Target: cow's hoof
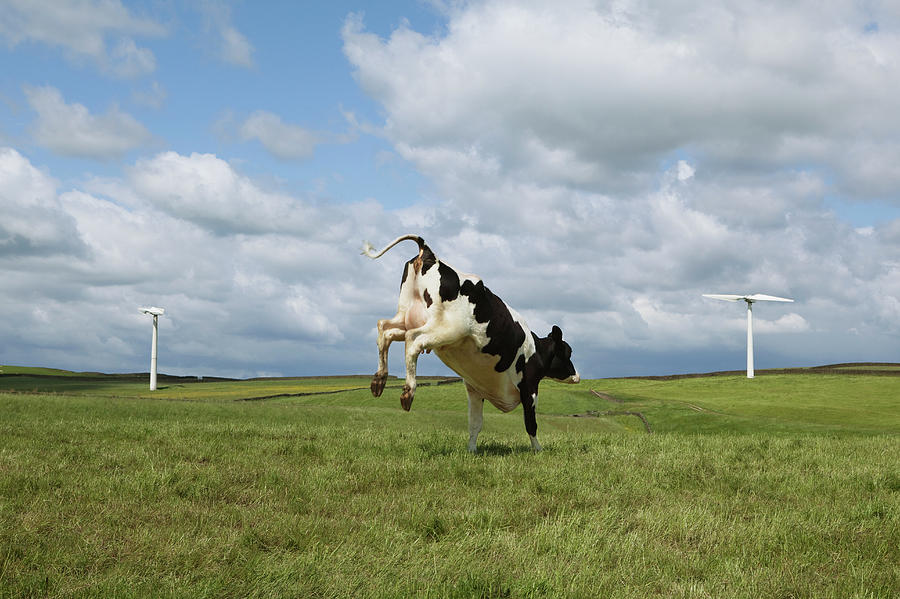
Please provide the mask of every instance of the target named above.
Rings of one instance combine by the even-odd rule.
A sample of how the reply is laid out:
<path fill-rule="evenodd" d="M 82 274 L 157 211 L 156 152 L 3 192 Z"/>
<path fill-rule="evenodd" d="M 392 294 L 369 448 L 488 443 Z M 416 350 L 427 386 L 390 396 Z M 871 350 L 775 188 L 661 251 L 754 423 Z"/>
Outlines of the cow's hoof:
<path fill-rule="evenodd" d="M 400 399 L 401 405 L 405 411 L 410 411 L 414 396 L 414 390 L 408 385 L 404 385 L 402 393 Z"/>
<path fill-rule="evenodd" d="M 382 394 L 386 384 L 387 374 L 381 375 L 374 375 L 370 386 L 371 392 L 374 397 L 380 397 Z"/>

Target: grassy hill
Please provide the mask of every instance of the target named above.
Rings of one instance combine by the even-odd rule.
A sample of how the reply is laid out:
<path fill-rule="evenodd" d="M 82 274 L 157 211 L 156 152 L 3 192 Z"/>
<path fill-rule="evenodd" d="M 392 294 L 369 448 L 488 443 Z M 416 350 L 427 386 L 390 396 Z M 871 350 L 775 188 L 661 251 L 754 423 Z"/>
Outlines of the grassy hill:
<path fill-rule="evenodd" d="M 0 393 L 0 597 L 406 597 L 896 597 L 900 587 L 900 377 L 871 374 L 779 373 L 748 379 L 734 375 L 671 379 L 602 379 L 569 386 L 544 382 L 537 409 L 542 454 L 531 454 L 519 410 L 504 415 L 487 406 L 479 456 L 466 454 L 466 399 L 461 384 L 433 379 L 420 388 L 410 413 L 399 409 L 399 380 L 379 399 L 370 397 L 367 377 L 216 381 L 159 377 L 161 389 L 151 393 L 144 377 L 35 371 L 12 373 L 4 366 Z M 648 435 L 640 417 L 608 413 L 641 413 L 654 431 Z"/>

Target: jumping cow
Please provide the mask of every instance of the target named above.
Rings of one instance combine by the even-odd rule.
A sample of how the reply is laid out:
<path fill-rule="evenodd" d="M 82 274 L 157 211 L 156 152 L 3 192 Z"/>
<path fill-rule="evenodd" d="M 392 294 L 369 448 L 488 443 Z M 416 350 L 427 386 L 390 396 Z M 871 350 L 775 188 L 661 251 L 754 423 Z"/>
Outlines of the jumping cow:
<path fill-rule="evenodd" d="M 417 358 L 424 351 L 432 351 L 449 367 L 463 378 L 468 396 L 469 451 L 474 452 L 483 420 L 483 403 L 486 399 L 503 412 L 509 412 L 521 402 L 524 412 L 525 427 L 535 452 L 542 450 L 536 436 L 537 426 L 535 412 L 539 382 L 545 377 L 576 384 L 581 379 L 571 361 L 571 347 L 563 340 L 560 328 L 554 325 L 548 337 L 540 338 L 533 334 L 521 316 L 490 291 L 477 276 L 459 273 L 437 258 L 420 236 L 406 235 L 396 239 L 379 253 L 367 242 L 362 253 L 372 259 L 377 259 L 397 244 L 405 240 L 415 241 L 419 248 L 418 255 L 407 262 L 402 275 L 397 315 L 377 322 L 379 365 L 371 383 L 371 392 L 377 398 L 383 393 L 388 373 L 388 349 L 392 341 L 405 341 L 406 380 L 400 399 L 404 410 L 410 410 L 415 393 Z"/>

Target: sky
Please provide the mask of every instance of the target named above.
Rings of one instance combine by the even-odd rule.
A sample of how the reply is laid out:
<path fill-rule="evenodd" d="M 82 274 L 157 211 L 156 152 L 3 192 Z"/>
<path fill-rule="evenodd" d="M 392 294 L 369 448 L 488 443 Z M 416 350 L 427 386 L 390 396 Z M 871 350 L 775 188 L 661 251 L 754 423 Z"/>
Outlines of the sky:
<path fill-rule="evenodd" d="M 761 293 L 796 299 L 794 303 L 756 303 L 754 311 L 756 369 L 857 361 L 900 361 L 900 9 L 896 2 L 711 0 L 707 2 L 435 0 L 301 2 L 61 0 L 0 0 L 0 364 L 45 366 L 80 371 L 147 372 L 152 322 L 138 307 L 161 305 L 159 370 L 169 374 L 237 377 L 372 373 L 376 369 L 375 322 L 394 315 L 402 266 L 417 250 L 406 241 L 375 262 L 359 254 L 365 240 L 380 248 L 404 233 L 420 234 L 443 262 L 480 277 L 542 336 L 558 323 L 583 377 L 608 377 L 742 369 L 745 361 L 746 311 L 742 305 L 702 298 L 703 293 Z M 433 354 L 419 360 L 419 374 L 449 373 Z M 403 375 L 401 344 L 392 351 L 391 374 Z"/>

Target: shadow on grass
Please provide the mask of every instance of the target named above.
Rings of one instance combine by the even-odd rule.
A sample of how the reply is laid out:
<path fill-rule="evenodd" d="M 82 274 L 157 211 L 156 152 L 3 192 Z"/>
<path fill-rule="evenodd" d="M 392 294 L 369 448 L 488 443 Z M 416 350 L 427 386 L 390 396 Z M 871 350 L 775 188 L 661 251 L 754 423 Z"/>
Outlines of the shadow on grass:
<path fill-rule="evenodd" d="M 465 443 L 456 438 L 450 439 L 436 436 L 417 443 L 419 450 L 429 457 L 444 457 L 455 455 L 468 454 Z M 532 454 L 534 453 L 529 443 L 509 443 L 494 441 L 478 442 L 477 452 L 473 455 L 491 457 Z M 544 451 L 548 451 L 545 446 Z"/>
<path fill-rule="evenodd" d="M 479 443 L 476 455 L 489 457 L 490 456 L 503 456 L 529 454 L 534 454 L 530 444 L 521 444 L 511 445 L 506 443 L 502 443 L 494 441 Z"/>

